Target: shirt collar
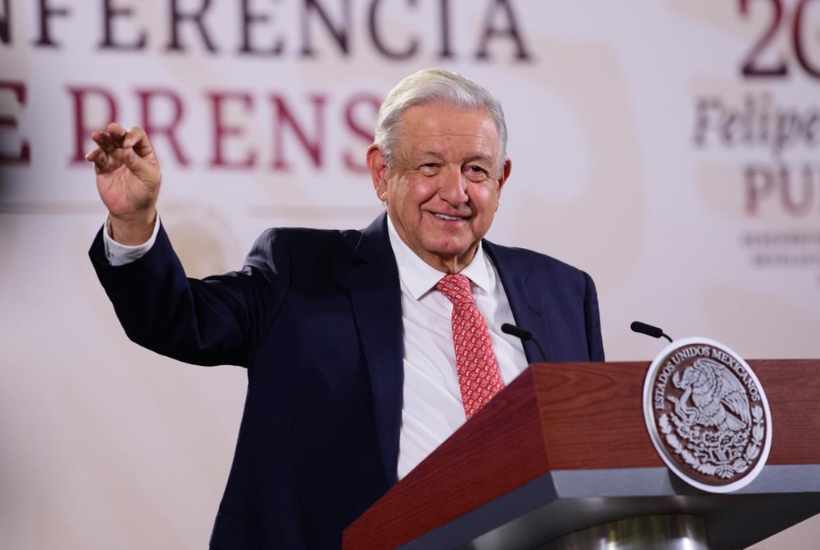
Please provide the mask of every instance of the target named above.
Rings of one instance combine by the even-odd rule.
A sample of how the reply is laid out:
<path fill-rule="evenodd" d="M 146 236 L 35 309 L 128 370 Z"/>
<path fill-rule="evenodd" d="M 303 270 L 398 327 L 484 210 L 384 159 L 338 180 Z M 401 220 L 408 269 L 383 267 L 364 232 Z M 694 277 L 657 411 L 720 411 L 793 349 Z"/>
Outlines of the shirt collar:
<path fill-rule="evenodd" d="M 400 278 L 413 297 L 418 300 L 435 287 L 444 274 L 423 261 L 399 236 L 392 221 L 388 214 L 388 230 L 390 243 L 396 258 Z M 465 276 L 476 286 L 485 292 L 490 292 L 490 277 L 481 241 L 472 261 L 459 273 Z"/>

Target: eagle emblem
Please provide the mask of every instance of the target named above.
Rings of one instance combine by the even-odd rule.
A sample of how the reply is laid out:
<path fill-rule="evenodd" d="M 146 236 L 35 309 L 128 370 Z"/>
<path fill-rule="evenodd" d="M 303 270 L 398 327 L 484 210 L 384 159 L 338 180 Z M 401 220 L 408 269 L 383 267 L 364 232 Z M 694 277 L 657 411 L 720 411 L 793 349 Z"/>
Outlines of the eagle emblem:
<path fill-rule="evenodd" d="M 735 375 L 725 367 L 710 359 L 700 358 L 684 369 L 683 376 L 676 372 L 673 377 L 673 383 L 676 388 L 684 390 L 682 397 L 666 396 L 674 404 L 676 413 L 687 426 L 698 424 L 707 427 L 715 426 L 722 432 L 727 430 L 737 432 L 751 426 L 751 416 L 748 398 L 743 387 Z M 694 408 L 687 405 L 690 398 Z"/>
<path fill-rule="evenodd" d="M 771 417 L 763 389 L 750 367 L 728 348 L 710 340 L 689 338 L 670 345 L 653 362 L 648 372 L 644 388 L 644 413 L 653 443 L 669 467 L 687 482 L 699 488 L 714 492 L 726 492 L 738 489 L 752 481 L 766 462 L 771 442 Z"/>

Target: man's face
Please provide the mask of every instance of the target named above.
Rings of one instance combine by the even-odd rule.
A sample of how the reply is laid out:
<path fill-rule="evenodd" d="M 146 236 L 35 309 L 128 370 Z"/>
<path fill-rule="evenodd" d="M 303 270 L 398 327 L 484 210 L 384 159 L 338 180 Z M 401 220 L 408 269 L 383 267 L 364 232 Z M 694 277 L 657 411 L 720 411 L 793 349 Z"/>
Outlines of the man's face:
<path fill-rule="evenodd" d="M 379 150 L 373 146 L 368 152 L 368 161 L 377 195 L 386 202 L 388 213 L 400 237 L 424 261 L 440 271 L 457 273 L 472 260 L 479 242 L 489 229 L 498 206 L 502 187 L 510 172 L 511 165 L 508 160 L 501 170 L 498 165 L 498 137 L 493 118 L 485 111 L 463 110 L 447 105 L 435 103 L 410 107 L 404 114 L 397 128 L 394 150 L 394 166 L 387 167 Z"/>

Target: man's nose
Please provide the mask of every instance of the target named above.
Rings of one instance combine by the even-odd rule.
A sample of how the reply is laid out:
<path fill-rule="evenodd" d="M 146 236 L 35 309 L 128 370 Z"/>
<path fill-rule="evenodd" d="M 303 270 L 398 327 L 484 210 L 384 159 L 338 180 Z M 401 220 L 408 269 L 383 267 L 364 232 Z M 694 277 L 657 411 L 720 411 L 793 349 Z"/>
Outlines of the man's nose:
<path fill-rule="evenodd" d="M 441 185 L 439 191 L 439 196 L 444 200 L 452 205 L 457 206 L 468 202 L 469 198 L 467 193 L 467 189 L 469 182 L 459 167 L 450 167 L 442 172 Z"/>

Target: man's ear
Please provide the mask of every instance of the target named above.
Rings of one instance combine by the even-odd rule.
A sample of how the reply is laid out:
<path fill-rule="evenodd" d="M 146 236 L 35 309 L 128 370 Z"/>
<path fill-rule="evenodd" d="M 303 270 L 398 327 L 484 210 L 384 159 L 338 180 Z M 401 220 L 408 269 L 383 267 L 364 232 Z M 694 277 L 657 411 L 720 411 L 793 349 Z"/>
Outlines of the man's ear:
<path fill-rule="evenodd" d="M 371 176 L 375 192 L 380 201 L 385 201 L 387 197 L 387 166 L 386 159 L 376 144 L 372 144 L 368 149 L 366 155 L 366 160 Z"/>
<path fill-rule="evenodd" d="M 498 180 L 498 194 L 500 195 L 502 188 L 511 174 L 512 164 L 511 159 L 508 158 L 505 162 L 500 176 Z"/>

